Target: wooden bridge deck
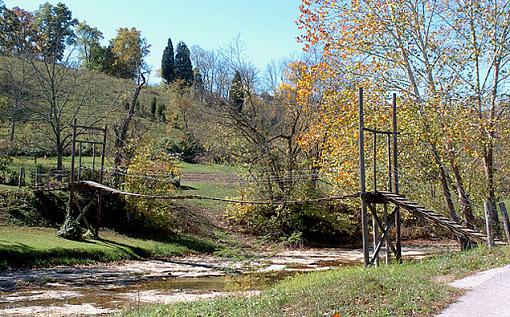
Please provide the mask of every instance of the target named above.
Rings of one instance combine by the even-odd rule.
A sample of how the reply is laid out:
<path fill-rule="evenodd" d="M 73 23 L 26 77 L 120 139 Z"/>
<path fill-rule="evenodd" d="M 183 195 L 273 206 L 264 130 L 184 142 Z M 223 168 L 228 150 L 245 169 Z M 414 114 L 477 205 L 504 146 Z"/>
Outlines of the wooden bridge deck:
<path fill-rule="evenodd" d="M 411 213 L 416 216 L 427 221 L 449 230 L 457 236 L 463 238 L 465 238 L 473 242 L 480 243 L 487 243 L 487 239 L 486 235 L 452 220 L 431 210 L 429 210 L 415 202 L 409 200 L 403 196 L 394 193 L 383 191 L 379 191 L 376 195 L 380 199 L 388 203 L 394 204 L 396 206 Z M 495 244 L 504 245 L 505 243 L 499 240 L 495 240 Z"/>
<path fill-rule="evenodd" d="M 474 229 L 469 228 L 444 216 L 426 208 L 417 203 L 410 200 L 401 195 L 385 191 L 379 191 L 375 193 L 367 193 L 370 197 L 371 201 L 387 203 L 393 204 L 403 210 L 407 211 L 420 218 L 449 230 L 457 236 L 476 243 L 487 243 L 487 239 L 486 235 Z M 195 195 L 180 195 L 158 196 L 130 193 L 115 189 L 99 183 L 88 181 L 82 181 L 73 183 L 57 183 L 31 188 L 35 191 L 44 191 L 65 190 L 71 187 L 77 188 L 102 190 L 108 192 L 116 194 L 140 197 L 162 199 L 207 199 L 252 204 L 276 204 L 281 202 L 249 201 L 241 201 Z M 321 202 L 322 200 L 349 199 L 358 197 L 358 193 L 353 195 L 338 196 L 319 199 L 314 199 L 299 201 L 291 201 L 287 203 L 304 203 Z M 494 244 L 503 245 L 506 243 L 496 239 Z"/>

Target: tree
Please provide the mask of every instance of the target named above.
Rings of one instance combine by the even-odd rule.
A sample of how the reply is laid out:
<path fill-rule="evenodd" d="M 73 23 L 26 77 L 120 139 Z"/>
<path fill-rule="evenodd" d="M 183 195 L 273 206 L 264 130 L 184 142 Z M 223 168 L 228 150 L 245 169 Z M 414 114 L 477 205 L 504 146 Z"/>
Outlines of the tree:
<path fill-rule="evenodd" d="M 169 37 L 168 42 L 166 47 L 164 50 L 162 58 L 161 74 L 166 83 L 168 84 L 173 82 L 175 78 L 175 73 L 174 52 L 172 42 L 170 38 Z"/>
<path fill-rule="evenodd" d="M 96 69 L 94 61 L 97 57 L 92 54 L 98 52 L 96 51 L 101 48 L 100 42 L 103 38 L 103 35 L 101 31 L 95 27 L 90 26 L 84 21 L 78 24 L 76 28 L 77 42 L 80 52 L 80 56 L 79 56 L 82 66 L 88 69 Z M 92 51 L 96 50 L 95 52 Z"/>
<path fill-rule="evenodd" d="M 472 226 L 473 217 L 472 198 L 487 199 L 495 211 L 496 188 L 495 184 L 496 140 L 507 134 L 503 119 L 508 107 L 505 95 L 510 57 L 508 46 L 509 37 L 510 11 L 507 1 L 426 1 L 394 0 L 385 2 L 366 0 L 349 3 L 342 1 L 303 1 L 299 23 L 305 32 L 301 39 L 307 47 L 321 47 L 326 64 L 318 65 L 324 84 L 323 91 L 331 104 L 349 101 L 339 99 L 343 94 L 339 92 L 337 82 L 342 81 L 350 85 L 366 85 L 372 88 L 373 99 L 380 100 L 386 90 L 398 91 L 407 102 L 402 102 L 401 112 L 404 116 L 401 126 L 413 136 L 407 139 L 409 148 L 422 148 L 412 154 L 425 153 L 419 158 L 410 159 L 407 167 L 404 159 L 401 172 L 408 168 L 416 175 L 436 174 L 440 182 L 445 202 L 451 217 L 456 217 L 450 191 L 456 192 L 461 211 L 467 226 Z M 483 171 L 484 182 L 481 193 L 477 187 L 472 187 L 470 199 L 467 187 L 479 178 L 478 171 Z M 338 125 L 338 131 L 345 131 L 347 138 L 354 133 Z M 356 110 L 352 107 L 344 110 L 352 117 Z M 427 159 L 421 167 L 411 163 Z M 482 169 L 472 163 L 483 161 Z M 332 152 L 342 151 L 337 144 Z M 500 160 L 502 167 L 507 164 Z"/>
<path fill-rule="evenodd" d="M 72 13 L 65 4 L 59 3 L 55 6 L 54 6 L 47 2 L 39 7 L 35 14 L 35 25 L 40 35 L 38 46 L 43 58 L 47 60 L 52 60 L 61 61 L 64 56 L 64 52 L 67 46 L 75 43 L 76 36 L 72 28 L 78 24 L 78 20 L 72 18 Z"/>
<path fill-rule="evenodd" d="M 51 131 L 50 139 L 54 146 L 54 152 L 57 157 L 56 169 L 63 170 L 63 157 L 66 149 L 69 145 L 71 138 L 71 131 L 70 127 L 74 119 L 80 118 L 80 126 L 90 126 L 102 120 L 109 113 L 95 113 L 91 111 L 82 111 L 103 97 L 94 80 L 91 73 L 84 73 L 77 69 L 71 59 L 72 51 L 65 51 L 66 45 L 74 42 L 75 36 L 72 27 L 77 23 L 65 5 L 61 4 L 55 6 L 45 3 L 36 13 L 36 27 L 42 31 L 38 43 L 41 55 L 27 55 L 32 79 L 35 83 L 31 91 L 35 95 L 34 102 L 24 104 L 24 111 L 30 113 L 34 120 L 48 125 Z"/>
<path fill-rule="evenodd" d="M 216 51 L 208 51 L 204 49 L 197 45 L 193 45 L 191 48 L 191 56 L 192 62 L 195 67 L 200 73 L 204 84 L 204 88 L 207 93 L 211 95 L 217 91 L 218 81 L 218 75 L 221 71 L 223 69 L 219 67 L 219 59 L 218 55 Z"/>
<path fill-rule="evenodd" d="M 236 71 L 233 79 L 231 85 L 229 92 L 229 101 L 232 107 L 234 107 L 237 111 L 241 111 L 243 107 L 245 95 L 244 93 L 242 81 L 240 72 Z"/>
<path fill-rule="evenodd" d="M 112 74 L 117 77 L 127 79 L 134 79 L 138 77 L 142 70 L 148 66 L 145 64 L 144 59 L 149 53 L 150 46 L 147 42 L 146 39 L 141 36 L 141 32 L 135 28 L 127 29 L 129 28 L 118 28 L 116 37 L 112 39 L 110 43 L 111 47 L 111 51 L 114 57 L 114 60 Z"/>
<path fill-rule="evenodd" d="M 153 118 L 156 116 L 157 102 L 156 97 L 153 97 L 151 101 L 150 107 L 150 111 Z"/>
<path fill-rule="evenodd" d="M 203 98 L 203 97 L 205 90 L 203 78 L 198 68 L 195 68 L 193 71 L 193 79 L 194 77 L 193 84 L 193 91 L 196 96 L 199 96 L 199 98 Z"/>
<path fill-rule="evenodd" d="M 10 9 L 4 8 L 2 14 L 2 19 L 0 23 L 0 51 L 2 52 L 0 72 L 3 78 L 0 83 L 1 89 L 7 98 L 7 105 L 3 109 L 3 114 L 9 118 L 10 123 L 9 142 L 13 151 L 15 131 L 17 123 L 28 118 L 31 115 L 23 110 L 23 106 L 33 95 L 31 84 L 33 74 L 31 72 L 25 56 L 33 55 L 35 51 L 35 44 L 34 42 L 37 38 L 37 33 L 34 27 L 34 18 L 33 14 L 17 7 Z M 16 56 L 16 58 L 11 58 L 8 56 Z"/>
<path fill-rule="evenodd" d="M 9 54 L 20 56 L 24 54 L 31 54 L 35 52 L 35 42 L 39 36 L 34 26 L 34 18 L 33 14 L 17 7 L 12 9 L 4 8 L 2 15 L 2 19 L 0 25 L 0 50 L 4 55 Z"/>
<path fill-rule="evenodd" d="M 111 76 L 115 76 L 114 71 L 115 56 L 112 51 L 112 45 L 107 46 L 95 45 L 91 47 L 89 59 L 88 63 L 84 66 L 88 69 L 95 70 L 102 72 Z"/>
<path fill-rule="evenodd" d="M 190 57 L 190 52 L 185 43 L 181 41 L 177 44 L 175 59 L 175 80 L 180 80 L 186 84 L 186 85 L 191 86 L 193 79 L 193 69 Z"/>
<path fill-rule="evenodd" d="M 164 112 L 164 104 L 160 103 L 159 103 L 157 107 L 157 117 L 158 117 L 160 121 L 165 121 Z"/>

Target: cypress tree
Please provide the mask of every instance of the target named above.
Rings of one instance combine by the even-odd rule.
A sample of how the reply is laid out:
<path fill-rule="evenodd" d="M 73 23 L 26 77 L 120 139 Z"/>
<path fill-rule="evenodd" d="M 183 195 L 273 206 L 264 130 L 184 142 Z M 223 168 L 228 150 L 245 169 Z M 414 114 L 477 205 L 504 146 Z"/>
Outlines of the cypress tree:
<path fill-rule="evenodd" d="M 244 103 L 244 98 L 245 98 L 240 72 L 236 70 L 235 74 L 230 87 L 229 94 L 229 101 L 232 106 L 239 111 L 241 111 Z"/>
<path fill-rule="evenodd" d="M 185 43 L 181 41 L 177 44 L 175 59 L 175 79 L 181 80 L 189 86 L 191 86 L 193 79 L 193 70 L 191 61 L 190 56 L 190 52 Z"/>
<path fill-rule="evenodd" d="M 164 114 L 164 105 L 160 103 L 160 104 L 157 105 L 157 115 L 159 119 L 159 120 L 164 121 L 165 121 Z"/>
<path fill-rule="evenodd" d="M 150 107 L 150 111 L 152 116 L 155 117 L 156 113 L 157 103 L 156 97 L 153 97 L 153 99 L 151 101 Z"/>
<path fill-rule="evenodd" d="M 162 78 L 166 81 L 167 85 L 175 80 L 175 67 L 174 54 L 173 45 L 171 40 L 169 37 L 168 42 L 166 48 L 165 48 L 163 53 L 162 60 L 161 72 Z"/>

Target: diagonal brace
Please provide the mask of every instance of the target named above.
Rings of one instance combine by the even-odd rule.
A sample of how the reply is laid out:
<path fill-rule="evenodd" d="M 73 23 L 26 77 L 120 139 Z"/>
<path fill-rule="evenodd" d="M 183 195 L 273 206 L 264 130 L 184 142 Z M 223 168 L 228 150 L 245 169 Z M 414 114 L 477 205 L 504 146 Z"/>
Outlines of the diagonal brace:
<path fill-rule="evenodd" d="M 388 235 L 389 230 L 393 224 L 394 222 L 394 216 L 398 208 L 394 208 L 393 212 L 387 217 L 391 221 L 384 227 L 381 222 L 379 218 L 373 205 L 371 204 L 367 204 L 378 226 L 383 233 L 379 239 L 378 245 L 377 245 L 375 250 L 374 251 L 373 259 L 371 260 L 372 264 L 374 260 L 377 256 L 380 250 L 383 240 L 387 240 L 386 241 L 394 254 L 397 255 L 397 251 L 393 245 L 392 241 Z"/>

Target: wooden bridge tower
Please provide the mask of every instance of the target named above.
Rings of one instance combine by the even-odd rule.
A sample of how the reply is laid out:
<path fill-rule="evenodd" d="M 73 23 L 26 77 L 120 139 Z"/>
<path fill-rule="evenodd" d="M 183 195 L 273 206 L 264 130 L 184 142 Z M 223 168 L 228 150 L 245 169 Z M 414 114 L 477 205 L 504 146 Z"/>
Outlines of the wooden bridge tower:
<path fill-rule="evenodd" d="M 97 238 L 98 232 L 101 222 L 101 214 L 103 193 L 101 189 L 98 189 L 96 194 L 92 200 L 82 208 L 79 205 L 74 196 L 75 188 L 74 184 L 82 180 L 83 176 L 82 153 L 84 143 L 92 146 L 92 167 L 91 171 L 93 180 L 96 176 L 95 171 L 97 155 L 99 154 L 99 169 L 98 181 L 102 184 L 104 177 L 104 171 L 107 137 L 107 127 L 102 128 L 89 126 L 82 126 L 77 124 L 77 120 L 74 118 L 72 126 L 71 161 L 69 196 L 69 208 L 76 207 L 79 212 L 75 222 L 83 221 L 90 231 L 92 231 Z M 92 228 L 85 215 L 95 201 L 97 202 L 96 219 L 96 227 Z M 87 135 L 100 136 L 99 141 L 96 136 L 93 140 L 82 138 Z M 78 156 L 78 169 L 76 169 L 76 159 Z M 99 153 L 96 150 L 96 146 L 99 147 Z"/>
<path fill-rule="evenodd" d="M 401 261 L 402 254 L 401 243 L 401 220 L 400 209 L 397 205 L 389 215 L 388 213 L 388 203 L 378 195 L 377 170 L 377 141 L 379 136 L 386 136 L 387 144 L 387 171 L 388 169 L 386 191 L 399 195 L 399 184 L 397 140 L 398 135 L 397 126 L 397 112 L 396 93 L 392 95 L 392 131 L 383 131 L 372 128 L 365 127 L 364 114 L 363 88 L 359 88 L 359 166 L 360 188 L 362 233 L 362 237 L 364 261 L 365 266 L 371 265 L 379 263 L 379 253 L 384 244 L 386 251 L 386 263 L 388 263 L 390 256 L 389 250 L 391 250 L 397 261 Z M 372 148 L 373 154 L 372 170 L 373 174 L 372 185 L 371 191 L 367 191 L 365 157 L 365 132 L 372 134 L 373 140 Z M 368 210 L 372 217 L 372 238 L 373 244 L 372 251 L 369 245 L 369 217 Z M 377 205 L 383 205 L 383 216 L 382 220 L 377 213 Z M 393 243 L 389 232 L 394 225 L 395 229 L 395 238 Z"/>

